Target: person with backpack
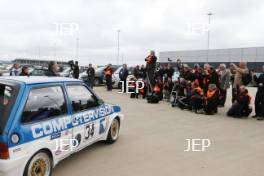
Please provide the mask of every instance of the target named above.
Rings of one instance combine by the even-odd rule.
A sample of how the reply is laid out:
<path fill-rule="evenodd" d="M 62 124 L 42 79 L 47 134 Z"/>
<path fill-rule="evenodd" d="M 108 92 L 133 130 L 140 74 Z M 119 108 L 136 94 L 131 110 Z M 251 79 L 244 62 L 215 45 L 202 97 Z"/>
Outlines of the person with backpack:
<path fill-rule="evenodd" d="M 239 66 L 238 66 L 233 63 L 231 63 L 231 67 L 235 73 L 234 75 L 234 79 L 232 93 L 232 103 L 234 103 L 237 98 L 237 97 L 239 94 L 239 87 L 243 85 L 245 86 L 251 82 L 250 78 L 251 78 L 249 71 L 249 69 L 247 67 L 247 63 L 244 61 L 240 61 Z"/>

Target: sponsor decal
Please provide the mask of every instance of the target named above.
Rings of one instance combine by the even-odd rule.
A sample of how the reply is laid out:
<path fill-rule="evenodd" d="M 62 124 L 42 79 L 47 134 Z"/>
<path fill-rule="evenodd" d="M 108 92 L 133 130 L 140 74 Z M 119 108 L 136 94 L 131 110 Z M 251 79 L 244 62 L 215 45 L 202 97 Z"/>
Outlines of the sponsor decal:
<path fill-rule="evenodd" d="M 56 139 L 61 137 L 61 132 L 57 133 L 55 133 L 51 135 L 51 140 Z"/>
<path fill-rule="evenodd" d="M 70 128 L 90 122 L 106 116 L 114 112 L 114 107 L 109 105 L 105 105 L 98 108 L 81 113 L 73 116 L 74 117 L 69 116 L 62 118 L 60 118 L 54 119 L 37 124 L 35 124 L 30 127 L 31 129 L 32 134 L 33 138 L 38 138 L 55 133 L 59 133 Z M 56 136 L 57 135 L 53 136 L 56 137 Z"/>
<path fill-rule="evenodd" d="M 100 134 L 104 133 L 106 129 L 106 119 L 104 118 L 100 120 L 100 124 L 99 133 Z"/>
<path fill-rule="evenodd" d="M 14 153 L 17 152 L 21 151 L 21 148 L 17 148 L 13 150 Z"/>
<path fill-rule="evenodd" d="M 87 140 L 93 137 L 94 135 L 94 124 L 88 124 L 87 126 L 86 124 L 85 131 L 85 139 Z"/>

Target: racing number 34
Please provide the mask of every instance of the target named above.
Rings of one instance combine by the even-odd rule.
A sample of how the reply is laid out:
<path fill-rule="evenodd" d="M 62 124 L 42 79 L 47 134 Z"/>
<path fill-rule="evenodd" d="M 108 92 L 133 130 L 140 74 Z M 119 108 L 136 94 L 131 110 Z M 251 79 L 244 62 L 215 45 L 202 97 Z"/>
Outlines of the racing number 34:
<path fill-rule="evenodd" d="M 85 128 L 85 138 L 86 140 L 93 137 L 94 135 L 94 124 L 88 124 Z"/>

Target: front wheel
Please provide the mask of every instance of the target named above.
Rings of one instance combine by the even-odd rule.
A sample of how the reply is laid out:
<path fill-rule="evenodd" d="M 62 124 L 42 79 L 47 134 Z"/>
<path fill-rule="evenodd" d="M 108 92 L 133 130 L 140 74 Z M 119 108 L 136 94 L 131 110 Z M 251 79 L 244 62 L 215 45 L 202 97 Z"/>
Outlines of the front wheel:
<path fill-rule="evenodd" d="M 108 136 L 106 142 L 110 144 L 115 143 L 119 136 L 120 124 L 120 123 L 116 117 L 112 122 L 112 123 L 108 132 Z"/>
<path fill-rule="evenodd" d="M 24 176 L 51 176 L 52 168 L 52 163 L 49 155 L 45 152 L 41 151 L 36 154 L 31 158 L 26 167 L 24 174 Z"/>

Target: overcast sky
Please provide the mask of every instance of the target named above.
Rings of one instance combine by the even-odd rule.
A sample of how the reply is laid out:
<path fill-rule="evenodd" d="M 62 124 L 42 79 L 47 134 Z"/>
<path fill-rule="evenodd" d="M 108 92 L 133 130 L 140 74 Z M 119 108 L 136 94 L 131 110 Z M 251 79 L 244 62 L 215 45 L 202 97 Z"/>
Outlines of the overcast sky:
<path fill-rule="evenodd" d="M 230 48 L 245 47 L 264 46 L 264 1 L 260 0 L 0 0 L 0 59 L 13 59 L 18 57 L 65 60 L 74 59 L 78 57 L 81 64 L 86 64 L 90 63 L 98 64 L 117 63 L 117 30 L 120 29 L 120 56 L 119 63 L 123 61 L 129 64 L 142 63 L 144 59 L 150 50 L 155 50 L 157 53 L 161 51 L 202 49 L 207 49 L 208 12 L 212 12 L 210 31 L 211 37 L 210 44 L 210 48 Z"/>

